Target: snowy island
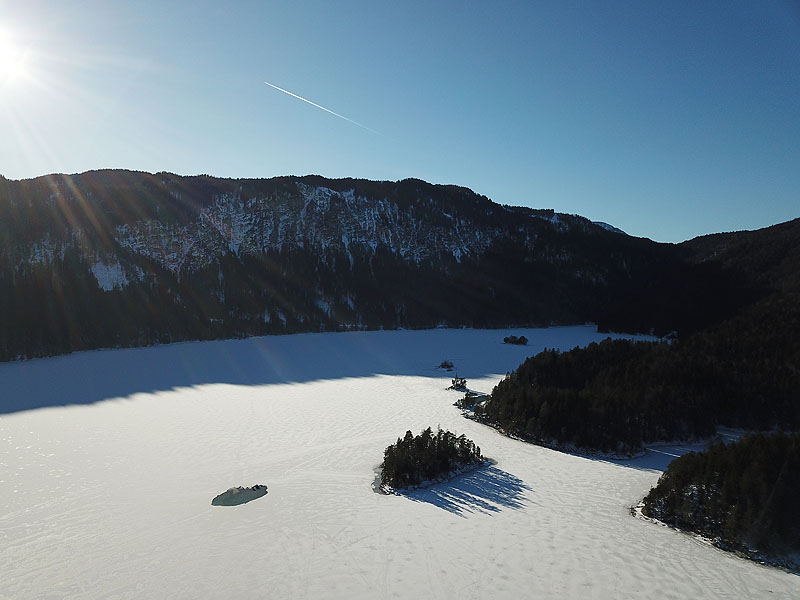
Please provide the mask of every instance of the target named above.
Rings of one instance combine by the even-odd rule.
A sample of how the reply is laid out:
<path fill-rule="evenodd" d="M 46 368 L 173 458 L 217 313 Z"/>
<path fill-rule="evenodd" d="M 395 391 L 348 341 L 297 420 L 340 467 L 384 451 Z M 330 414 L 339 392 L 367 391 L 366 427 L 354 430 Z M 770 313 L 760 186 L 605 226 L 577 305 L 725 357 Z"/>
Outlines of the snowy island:
<path fill-rule="evenodd" d="M 487 462 L 479 447 L 463 435 L 457 436 L 451 432 L 438 428 L 435 435 L 429 427 L 414 437 L 409 429 L 404 437 L 386 448 L 380 474 L 380 489 L 384 491 L 415 487 L 443 480 L 475 467 L 479 467 Z"/>

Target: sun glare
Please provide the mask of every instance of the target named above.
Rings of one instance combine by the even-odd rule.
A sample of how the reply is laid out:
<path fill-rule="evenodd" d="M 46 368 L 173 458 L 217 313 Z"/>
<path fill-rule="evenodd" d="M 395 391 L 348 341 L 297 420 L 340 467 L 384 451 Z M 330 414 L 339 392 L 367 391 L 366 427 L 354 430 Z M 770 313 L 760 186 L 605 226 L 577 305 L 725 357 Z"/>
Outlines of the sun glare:
<path fill-rule="evenodd" d="M 5 34 L 0 31 L 0 84 L 11 84 L 26 77 L 26 55 L 23 49 Z"/>

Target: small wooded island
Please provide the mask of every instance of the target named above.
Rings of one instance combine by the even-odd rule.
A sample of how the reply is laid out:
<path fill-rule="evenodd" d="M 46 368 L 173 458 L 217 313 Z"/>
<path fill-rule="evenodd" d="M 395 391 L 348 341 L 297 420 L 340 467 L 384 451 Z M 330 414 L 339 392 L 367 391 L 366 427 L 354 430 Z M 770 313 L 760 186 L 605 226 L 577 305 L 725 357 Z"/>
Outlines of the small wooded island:
<path fill-rule="evenodd" d="M 742 551 L 750 555 L 761 554 L 771 558 L 800 553 L 800 434 L 749 435 L 732 444 L 715 443 L 707 451 L 687 454 L 674 460 L 643 502 L 642 513 L 681 529 L 692 531 L 713 539 L 718 546 L 725 549 Z M 800 564 L 790 564 L 797 569 Z"/>
<path fill-rule="evenodd" d="M 480 448 L 463 435 L 457 436 L 451 432 L 437 428 L 436 434 L 429 427 L 416 436 L 412 435 L 411 430 L 407 431 L 404 437 L 386 448 L 381 469 L 380 483 L 382 488 L 401 489 L 437 480 L 467 467 L 484 463 L 486 459 L 481 454 Z"/>

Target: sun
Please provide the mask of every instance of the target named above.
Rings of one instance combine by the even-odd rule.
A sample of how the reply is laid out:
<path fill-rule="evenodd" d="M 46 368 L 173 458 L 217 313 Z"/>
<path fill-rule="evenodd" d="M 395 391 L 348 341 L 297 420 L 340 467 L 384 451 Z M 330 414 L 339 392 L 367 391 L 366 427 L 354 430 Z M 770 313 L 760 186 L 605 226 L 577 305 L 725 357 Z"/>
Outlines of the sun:
<path fill-rule="evenodd" d="M 4 32 L 0 31 L 0 85 L 5 85 L 12 84 L 27 77 L 26 57 L 26 53 L 23 48 L 19 45 Z"/>

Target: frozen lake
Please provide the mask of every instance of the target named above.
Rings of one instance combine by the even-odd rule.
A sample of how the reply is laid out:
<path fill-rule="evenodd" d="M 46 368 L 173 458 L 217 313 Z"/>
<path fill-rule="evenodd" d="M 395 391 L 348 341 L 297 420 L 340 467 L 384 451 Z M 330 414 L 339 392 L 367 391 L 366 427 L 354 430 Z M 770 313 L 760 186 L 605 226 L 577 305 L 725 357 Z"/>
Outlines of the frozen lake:
<path fill-rule="evenodd" d="M 800 578 L 726 554 L 688 535 L 633 518 L 628 513 L 657 480 L 670 451 L 620 463 L 568 455 L 513 440 L 462 417 L 452 403 L 462 395 L 446 389 L 453 374 L 435 368 L 449 358 L 472 389 L 489 392 L 501 376 L 544 347 L 568 349 L 607 337 L 589 326 L 542 329 L 401 331 L 294 335 L 97 352 L 0 365 L 0 598 L 15 598 L 471 598 L 800 598 Z M 384 448 L 406 432 L 437 425 L 473 439 L 497 464 L 408 497 L 375 495 L 370 487 Z M 211 507 L 212 497 L 232 486 L 268 485 L 265 497 L 236 507 Z M 527 336 L 529 347 L 503 345 L 502 338 L 510 334 Z"/>

